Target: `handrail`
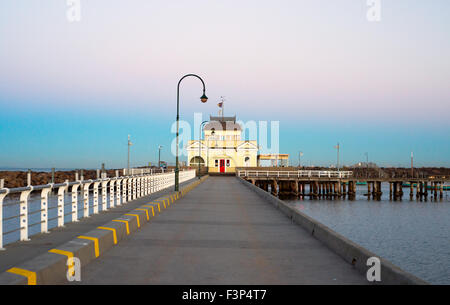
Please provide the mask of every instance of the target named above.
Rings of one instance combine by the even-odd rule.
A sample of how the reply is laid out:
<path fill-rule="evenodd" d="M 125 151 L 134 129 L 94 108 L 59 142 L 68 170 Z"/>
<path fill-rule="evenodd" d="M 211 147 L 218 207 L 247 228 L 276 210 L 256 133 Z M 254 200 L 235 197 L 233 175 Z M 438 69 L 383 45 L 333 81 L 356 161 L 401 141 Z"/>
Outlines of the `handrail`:
<path fill-rule="evenodd" d="M 173 186 L 175 182 L 175 172 L 157 173 L 149 172 L 145 174 L 143 169 L 138 175 L 134 175 L 88 180 L 68 181 L 56 184 L 50 184 L 12 188 L 4 188 L 0 189 L 0 249 L 4 249 L 3 236 L 13 232 L 20 231 L 20 241 L 29 240 L 30 235 L 28 231 L 29 227 L 41 224 L 40 233 L 48 232 L 48 222 L 53 219 L 57 219 L 57 226 L 62 227 L 66 221 L 64 216 L 72 214 L 71 222 L 77 221 L 81 218 L 90 216 L 90 208 L 93 208 L 93 214 L 99 213 L 99 206 L 104 211 L 126 203 L 127 202 Z M 20 212 L 16 215 L 8 215 L 8 217 L 3 217 L 3 201 L 9 194 L 20 193 L 20 198 L 17 198 Z M 57 216 L 49 219 L 48 210 L 48 196 L 52 190 L 57 191 Z M 40 191 L 40 211 L 35 211 L 29 212 L 29 205 L 30 193 Z M 20 221 L 17 229 L 10 230 L 4 233 L 3 229 L 4 221 L 18 217 Z M 195 178 L 195 170 L 184 170 L 179 172 L 180 183 Z M 40 220 L 35 223 L 29 224 L 30 215 L 40 215 Z M 65 202 L 65 195 L 71 195 L 71 202 Z M 92 186 L 92 201 L 90 198 L 91 184 Z M 79 211 L 83 211 L 81 217 L 77 216 Z M 33 204 L 39 204 L 37 199 Z M 70 209 L 70 211 L 65 211 L 65 209 Z"/>
<path fill-rule="evenodd" d="M 238 176 L 248 178 L 265 176 L 263 177 L 298 177 L 296 178 L 305 177 L 313 177 L 342 178 L 347 178 L 352 177 L 353 173 L 352 171 L 330 171 L 310 170 L 288 171 L 274 171 L 260 170 L 262 171 L 256 170 L 238 170 Z"/>

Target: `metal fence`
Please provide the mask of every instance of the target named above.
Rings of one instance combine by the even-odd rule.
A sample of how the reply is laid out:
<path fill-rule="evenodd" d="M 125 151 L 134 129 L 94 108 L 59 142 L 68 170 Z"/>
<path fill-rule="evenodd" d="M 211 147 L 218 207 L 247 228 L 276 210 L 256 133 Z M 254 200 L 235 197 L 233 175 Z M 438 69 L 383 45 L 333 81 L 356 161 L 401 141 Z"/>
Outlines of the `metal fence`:
<path fill-rule="evenodd" d="M 57 227 L 63 227 L 65 223 L 77 221 L 82 218 L 110 209 L 136 199 L 173 186 L 175 182 L 175 173 L 141 173 L 137 175 L 125 176 L 92 180 L 81 180 L 56 184 L 51 184 L 13 188 L 0 188 L 0 249 L 3 249 L 4 236 L 19 231 L 19 240 L 24 241 L 29 240 L 29 236 L 39 233 L 48 233 L 50 221 L 55 221 Z M 195 170 L 179 171 L 179 179 L 180 183 L 184 182 L 195 177 Z M 56 201 L 53 207 L 49 206 L 49 196 L 52 192 L 56 193 Z M 28 202 L 32 193 L 39 194 L 41 196 L 32 202 Z M 5 222 L 8 222 L 8 231 L 3 231 Z M 8 215 L 4 215 L 4 207 L 8 209 Z M 48 217 L 51 210 L 57 210 L 52 212 L 54 217 Z M 10 203 L 4 204 L 5 198 L 9 199 Z M 31 232 L 29 228 L 40 226 Z"/>
<path fill-rule="evenodd" d="M 314 171 L 310 170 L 288 171 L 274 171 L 252 170 L 238 170 L 238 177 L 249 178 L 267 177 L 280 178 L 340 178 L 348 178 L 352 177 L 353 173 L 352 171 Z"/>

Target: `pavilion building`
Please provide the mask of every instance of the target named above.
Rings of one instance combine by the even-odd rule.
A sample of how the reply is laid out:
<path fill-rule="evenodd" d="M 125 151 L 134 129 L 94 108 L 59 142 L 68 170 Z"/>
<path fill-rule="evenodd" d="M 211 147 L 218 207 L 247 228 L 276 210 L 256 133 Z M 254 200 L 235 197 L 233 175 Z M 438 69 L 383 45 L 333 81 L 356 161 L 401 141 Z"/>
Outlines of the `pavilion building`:
<path fill-rule="evenodd" d="M 234 173 L 236 168 L 243 167 L 256 167 L 258 159 L 258 149 L 257 140 L 243 140 L 241 124 L 236 123 L 236 116 L 230 117 L 214 116 L 210 116 L 210 121 L 203 127 L 204 139 L 189 141 L 187 146 L 188 158 L 188 166 L 197 167 L 199 163 L 202 168 L 206 165 L 209 173 Z"/>

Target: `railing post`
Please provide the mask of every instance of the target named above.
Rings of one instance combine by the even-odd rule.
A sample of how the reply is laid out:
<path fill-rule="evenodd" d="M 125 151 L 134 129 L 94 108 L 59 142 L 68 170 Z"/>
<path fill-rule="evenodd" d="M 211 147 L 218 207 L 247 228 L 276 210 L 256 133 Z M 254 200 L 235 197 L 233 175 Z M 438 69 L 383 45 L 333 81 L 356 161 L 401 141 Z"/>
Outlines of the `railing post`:
<path fill-rule="evenodd" d="M 48 187 L 50 188 L 46 188 L 42 189 L 41 194 L 41 233 L 48 233 L 48 195 L 52 189 L 52 187 Z"/>
<path fill-rule="evenodd" d="M 0 196 L 0 250 L 4 250 L 3 245 L 3 204 L 4 198 L 8 195 L 9 191 L 9 189 L 5 189 L 4 186 L 4 181 L 5 180 L 1 179 L 0 184 L 0 189 L 6 190 L 5 191 L 5 193 L 1 193 Z"/>
<path fill-rule="evenodd" d="M 129 178 L 128 181 L 128 199 L 126 200 L 131 201 L 132 199 L 132 178 Z"/>
<path fill-rule="evenodd" d="M 83 188 L 83 202 L 84 212 L 83 217 L 89 217 L 89 187 L 91 183 L 89 180 L 88 182 L 84 183 Z"/>
<path fill-rule="evenodd" d="M 81 184 L 76 184 L 72 186 L 72 222 L 77 222 L 78 220 L 78 188 L 80 185 Z"/>
<path fill-rule="evenodd" d="M 64 225 L 64 194 L 66 190 L 68 187 L 68 183 L 66 180 L 65 185 L 59 187 L 58 190 L 58 207 L 57 205 L 58 213 L 57 211 L 58 218 L 57 222 L 58 227 L 63 227 Z M 47 223 L 45 225 L 45 232 L 47 232 Z M 46 210 L 44 214 L 48 215 L 48 210 Z M 48 217 L 45 217 L 47 221 Z M 48 189 L 50 191 L 51 189 L 52 188 Z M 44 190 L 41 191 L 44 192 Z M 48 206 L 47 203 L 46 206 Z M 44 224 L 43 222 L 42 225 Z"/>
<path fill-rule="evenodd" d="M 121 205 L 121 185 L 122 179 L 117 179 L 116 182 L 116 205 L 119 206 Z"/>
<path fill-rule="evenodd" d="M 109 181 L 110 191 L 110 208 L 116 207 L 115 206 L 115 197 L 114 190 L 115 180 L 110 179 Z"/>
<path fill-rule="evenodd" d="M 32 191 L 33 190 L 33 186 L 29 185 L 31 186 L 27 186 L 31 189 L 23 191 L 22 191 L 20 195 L 20 221 L 19 219 L 20 225 L 19 223 L 20 231 L 20 240 L 23 241 L 27 241 L 29 240 L 28 235 L 28 201 L 29 195 Z"/>
<path fill-rule="evenodd" d="M 140 176 L 136 178 L 136 193 L 133 199 L 137 199 L 137 198 L 141 197 L 141 188 L 142 190 L 141 186 L 142 176 L 141 178 Z"/>
<path fill-rule="evenodd" d="M 98 187 L 100 183 L 99 181 L 95 181 L 93 185 L 93 213 L 96 214 L 97 214 L 99 210 L 98 207 L 98 202 L 99 204 L 98 197 Z M 96 171 L 99 172 L 99 170 Z M 99 175 L 96 176 L 99 177 Z"/>
<path fill-rule="evenodd" d="M 104 181 L 104 179 L 101 183 L 102 189 L 102 211 L 106 211 L 108 209 L 107 204 L 107 185 L 108 181 Z"/>
<path fill-rule="evenodd" d="M 128 201 L 127 198 L 127 192 L 128 182 L 128 178 L 124 178 L 122 181 L 122 204 L 126 203 Z"/>

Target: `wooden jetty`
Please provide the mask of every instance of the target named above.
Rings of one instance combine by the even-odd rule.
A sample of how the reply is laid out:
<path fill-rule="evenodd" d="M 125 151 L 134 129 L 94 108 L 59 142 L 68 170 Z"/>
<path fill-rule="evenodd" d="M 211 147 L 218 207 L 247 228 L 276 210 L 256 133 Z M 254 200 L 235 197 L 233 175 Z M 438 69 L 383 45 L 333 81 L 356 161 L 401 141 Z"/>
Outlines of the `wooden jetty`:
<path fill-rule="evenodd" d="M 408 183 L 410 190 L 409 194 L 412 200 L 414 196 L 419 199 L 427 199 L 429 195 L 435 199 L 439 198 L 442 199 L 444 195 L 444 186 L 446 182 L 450 181 L 450 176 L 436 176 L 421 178 L 353 178 L 351 171 L 315 171 L 311 170 L 285 171 L 263 170 L 238 170 L 237 175 L 244 179 L 276 196 L 283 195 L 304 196 L 308 196 L 312 198 L 341 198 L 347 196 L 351 200 L 356 194 L 356 184 L 365 183 L 367 187 L 367 193 L 364 194 L 369 198 L 380 199 L 382 194 L 382 183 L 389 183 L 389 194 L 390 198 L 395 200 L 403 198 L 403 185 Z"/>

